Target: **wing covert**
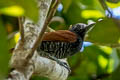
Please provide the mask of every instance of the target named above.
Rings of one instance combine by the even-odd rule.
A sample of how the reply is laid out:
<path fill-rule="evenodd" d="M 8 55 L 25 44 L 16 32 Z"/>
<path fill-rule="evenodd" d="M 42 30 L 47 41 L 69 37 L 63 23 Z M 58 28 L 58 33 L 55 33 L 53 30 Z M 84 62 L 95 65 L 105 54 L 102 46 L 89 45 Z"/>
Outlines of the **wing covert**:
<path fill-rule="evenodd" d="M 55 41 L 68 42 L 75 42 L 77 39 L 77 35 L 74 33 L 70 31 L 66 30 L 57 30 L 59 31 L 51 32 L 46 32 L 43 37 L 43 41 Z"/>

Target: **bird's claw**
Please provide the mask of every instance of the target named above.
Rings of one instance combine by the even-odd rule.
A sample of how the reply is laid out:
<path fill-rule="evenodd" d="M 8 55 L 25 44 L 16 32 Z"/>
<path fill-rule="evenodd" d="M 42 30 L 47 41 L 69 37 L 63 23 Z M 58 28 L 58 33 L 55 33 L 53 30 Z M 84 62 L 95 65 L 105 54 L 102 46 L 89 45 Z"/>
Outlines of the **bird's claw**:
<path fill-rule="evenodd" d="M 69 66 L 66 62 L 58 61 L 57 62 L 58 64 L 64 67 L 68 70 L 69 74 L 71 73 L 71 70 Z"/>
<path fill-rule="evenodd" d="M 48 58 L 53 60 L 57 62 L 58 64 L 64 67 L 68 70 L 69 74 L 71 73 L 71 70 L 69 66 L 66 62 L 63 62 L 58 59 L 55 57 L 50 55 L 49 53 L 45 52 L 44 52 Z"/>

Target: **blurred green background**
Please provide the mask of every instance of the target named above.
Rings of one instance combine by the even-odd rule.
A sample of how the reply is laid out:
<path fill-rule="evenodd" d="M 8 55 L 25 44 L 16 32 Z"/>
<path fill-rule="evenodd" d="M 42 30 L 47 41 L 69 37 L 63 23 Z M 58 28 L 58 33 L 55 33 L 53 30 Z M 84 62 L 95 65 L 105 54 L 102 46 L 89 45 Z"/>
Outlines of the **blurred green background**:
<path fill-rule="evenodd" d="M 52 29 L 57 30 L 61 30 L 68 29 L 70 25 L 72 25 L 78 23 L 84 23 L 88 24 L 88 22 L 92 21 L 96 22 L 96 24 L 92 30 L 88 32 L 88 34 L 85 40 L 85 44 L 83 46 L 82 51 L 75 55 L 67 59 L 71 67 L 72 72 L 68 78 L 68 80 L 120 80 L 120 76 L 119 78 L 120 72 L 120 1 L 118 0 L 61 0 L 61 3 L 59 4 L 55 15 L 51 21 L 49 25 Z M 4 78 L 7 74 L 9 69 L 8 65 L 10 57 L 9 50 L 14 47 L 19 38 L 18 30 L 18 19 L 16 19 L 20 16 L 26 16 L 28 17 L 35 22 L 39 21 L 38 20 L 39 13 L 38 12 L 37 3 L 33 0 L 13 0 L 15 1 L 9 0 L 0 0 L 0 64 L 0 79 Z M 32 76 L 31 80 L 49 80 L 49 79 L 41 77 L 36 76 Z M 111 10 L 112 17 L 112 19 L 110 13 L 105 9 L 109 9 L 110 12 Z M 102 19 L 102 22 L 97 20 Z"/>

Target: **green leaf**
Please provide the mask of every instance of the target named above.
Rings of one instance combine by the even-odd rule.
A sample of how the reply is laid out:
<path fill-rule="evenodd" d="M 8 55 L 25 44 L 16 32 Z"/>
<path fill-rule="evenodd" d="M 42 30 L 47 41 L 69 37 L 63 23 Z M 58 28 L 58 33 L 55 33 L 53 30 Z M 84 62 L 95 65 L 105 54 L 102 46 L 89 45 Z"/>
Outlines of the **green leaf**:
<path fill-rule="evenodd" d="M 16 16 L 22 16 L 24 13 L 24 9 L 22 7 L 18 6 L 8 6 L 10 7 L 1 8 L 0 11 L 1 13 L 6 15 L 18 17 Z"/>
<path fill-rule="evenodd" d="M 119 64 L 119 60 L 118 56 L 116 52 L 116 49 L 113 49 L 107 46 L 97 46 L 91 45 L 93 46 L 86 47 L 83 53 L 87 58 L 88 56 L 88 60 L 96 64 L 96 67 L 97 65 L 99 69 L 98 70 L 99 73 L 103 73 L 103 72 L 107 73 L 111 73 L 112 72 L 117 68 Z"/>
<path fill-rule="evenodd" d="M 120 66 L 114 71 L 116 72 L 113 72 L 111 76 L 111 80 L 119 80 L 120 78 L 119 74 L 120 76 Z"/>
<path fill-rule="evenodd" d="M 16 4 L 17 4 L 24 8 L 25 12 L 25 16 L 27 16 L 31 19 L 36 22 L 38 21 L 39 12 L 38 11 L 37 2 L 36 4 L 35 0 L 15 0 Z"/>
<path fill-rule="evenodd" d="M 117 3 L 113 3 L 107 2 L 107 5 L 111 8 L 116 8 L 120 6 L 120 2 Z"/>
<path fill-rule="evenodd" d="M 66 21 L 68 25 L 75 24 L 79 22 L 83 22 L 84 21 L 82 17 L 81 18 L 81 13 L 82 9 L 80 8 L 80 4 L 79 3 L 81 2 L 78 2 L 79 5 L 76 5 L 78 4 L 74 1 L 72 1 L 71 5 L 69 7 L 66 12 L 65 14 L 64 12 L 64 16 Z"/>
<path fill-rule="evenodd" d="M 106 0 L 109 2 L 114 3 L 118 3 L 120 0 Z"/>
<path fill-rule="evenodd" d="M 104 13 L 104 11 L 101 5 L 98 0 L 79 0 L 83 6 L 85 6 L 84 10 L 85 9 L 90 10 L 95 10 L 93 9 L 101 11 Z M 81 7 L 82 7 L 82 6 L 81 5 Z"/>
<path fill-rule="evenodd" d="M 117 48 L 117 51 L 119 59 L 120 59 L 120 48 Z"/>
<path fill-rule="evenodd" d="M 117 53 L 117 50 L 114 48 L 111 55 L 110 54 L 111 58 L 111 60 L 112 58 L 114 62 L 113 65 L 113 71 L 118 68 L 118 67 L 120 63 L 119 57 Z"/>
<path fill-rule="evenodd" d="M 20 9 L 20 12 L 23 12 L 21 14 L 24 12 L 24 15 L 36 22 L 38 21 L 39 12 L 38 11 L 37 2 L 36 4 L 35 0 L 0 0 L 0 4 L 3 4 L 1 5 L 0 6 L 0 13 L 7 14 L 7 15 L 11 15 L 13 13 L 12 17 L 13 16 L 16 16 L 16 14 L 18 14 L 17 11 L 18 13 Z M 13 6 L 17 6 L 17 8 L 14 8 L 13 10 Z M 17 15 L 17 16 L 21 16 L 21 15 Z M 12 9 L 8 9 L 11 8 L 12 7 Z"/>
<path fill-rule="evenodd" d="M 70 0 L 70 2 L 67 0 L 63 1 L 65 0 L 62 1 L 64 9 L 63 11 L 63 15 L 65 19 L 67 24 L 69 25 L 78 23 L 83 22 L 87 23 L 85 22 L 89 19 L 94 19 L 95 20 L 99 18 L 104 17 L 104 12 L 101 6 L 98 1 L 99 0 Z"/>
<path fill-rule="evenodd" d="M 103 15 L 100 11 L 96 10 L 83 10 L 81 13 L 82 17 L 88 19 L 93 18 L 97 18 L 104 17 L 104 13 Z"/>
<path fill-rule="evenodd" d="M 50 80 L 48 78 L 44 77 L 36 76 L 32 76 L 31 80 Z"/>
<path fill-rule="evenodd" d="M 0 80 L 2 80 L 2 78 L 4 78 L 8 70 L 9 58 L 10 57 L 8 53 L 8 45 L 7 38 L 4 26 L 3 25 L 1 18 L 0 19 Z"/>
<path fill-rule="evenodd" d="M 101 55 L 98 57 L 99 65 L 104 69 L 106 69 L 106 72 L 109 73 L 113 72 L 119 65 L 119 59 L 117 54 L 116 49 L 112 49 L 112 47 L 110 51 L 106 51 L 111 47 L 104 46 L 100 46 L 102 47 L 101 50 L 102 50 L 107 54 L 109 54 L 109 58 L 106 58 Z M 106 50 L 105 51 L 105 49 L 106 49 Z"/>
<path fill-rule="evenodd" d="M 89 32 L 89 36 L 88 39 L 93 42 L 101 44 L 117 44 L 119 40 L 120 36 L 120 34 L 119 27 L 116 25 L 115 20 L 108 18 L 106 19 L 105 19 L 101 21 L 96 23 L 95 27 Z"/>
<path fill-rule="evenodd" d="M 70 6 L 72 2 L 72 0 L 62 0 L 62 3 L 64 7 L 63 12 L 67 12 L 67 11 Z"/>

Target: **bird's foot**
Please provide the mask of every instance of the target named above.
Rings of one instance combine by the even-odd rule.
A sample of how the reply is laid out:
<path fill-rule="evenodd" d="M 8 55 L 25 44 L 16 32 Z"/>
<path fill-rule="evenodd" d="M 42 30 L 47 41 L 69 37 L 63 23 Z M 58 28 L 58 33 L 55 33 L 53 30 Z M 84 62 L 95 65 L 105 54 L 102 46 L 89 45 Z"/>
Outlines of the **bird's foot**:
<path fill-rule="evenodd" d="M 71 73 L 71 70 L 69 66 L 66 62 L 63 62 L 58 59 L 55 57 L 50 55 L 49 53 L 45 52 L 43 53 L 50 59 L 54 60 L 55 61 L 60 65 L 64 67 L 68 70 L 69 74 Z"/>
<path fill-rule="evenodd" d="M 60 65 L 66 68 L 69 72 L 70 75 L 71 71 L 69 65 L 65 62 L 63 62 L 57 59 L 57 58 L 50 55 L 49 54 L 49 58 L 55 61 Z"/>
<path fill-rule="evenodd" d="M 66 62 L 63 62 L 59 60 L 56 60 L 57 63 L 62 66 L 66 68 L 69 72 L 70 75 L 71 71 L 71 70 L 69 66 Z"/>

